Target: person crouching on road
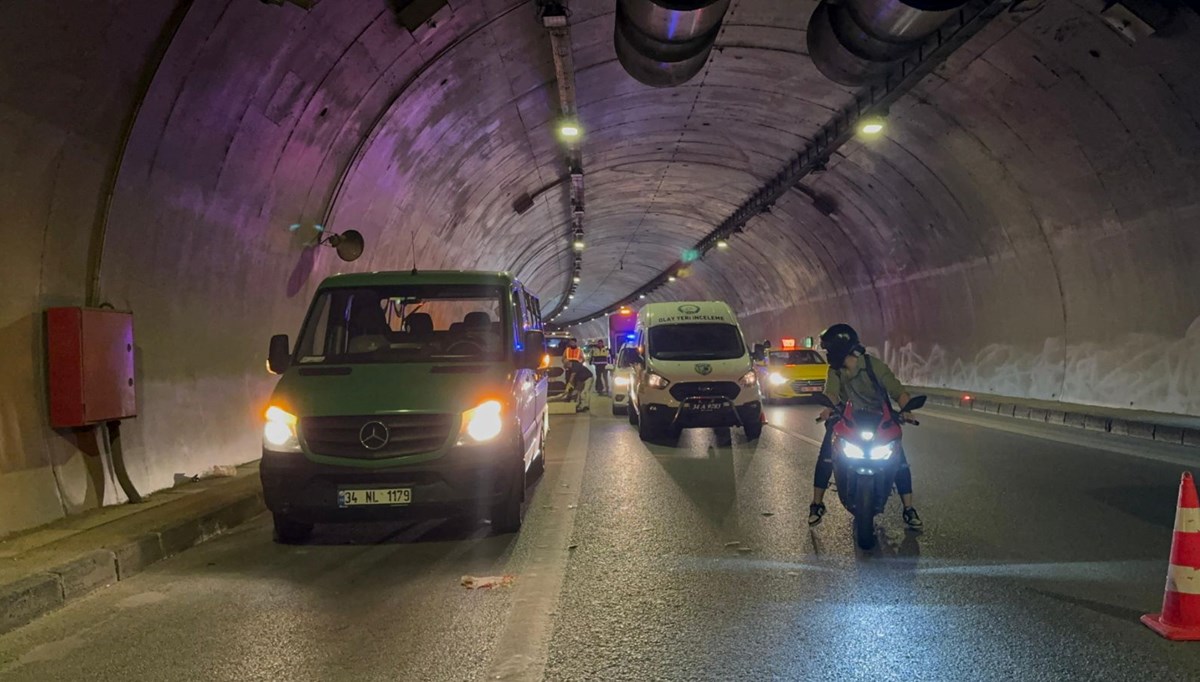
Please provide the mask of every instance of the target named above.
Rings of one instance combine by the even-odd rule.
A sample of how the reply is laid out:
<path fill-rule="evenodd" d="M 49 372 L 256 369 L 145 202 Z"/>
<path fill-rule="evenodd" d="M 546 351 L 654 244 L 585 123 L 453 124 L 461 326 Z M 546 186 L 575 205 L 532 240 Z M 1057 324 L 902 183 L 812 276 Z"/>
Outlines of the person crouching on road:
<path fill-rule="evenodd" d="M 835 324 L 821 334 L 821 347 L 826 351 L 829 368 L 824 393 L 837 406 L 851 401 L 856 409 L 872 412 L 882 412 L 884 400 L 896 400 L 902 408 L 909 400 L 909 395 L 892 371 L 882 360 L 868 355 L 855 330 L 847 324 Z M 834 468 L 832 447 L 833 425 L 830 420 L 834 410 L 826 408 L 820 413 L 826 429 L 814 473 L 814 491 L 808 520 L 810 527 L 819 524 L 826 512 L 823 499 Z M 895 485 L 903 504 L 903 520 L 911 529 L 920 529 L 923 524 L 912 502 L 913 488 L 911 471 L 902 446 L 899 453 L 900 467 L 896 474 Z"/>
<path fill-rule="evenodd" d="M 572 388 L 575 393 L 577 402 L 576 411 L 582 412 L 590 410 L 590 392 L 593 380 L 593 375 L 581 361 L 570 361 L 568 372 Z"/>

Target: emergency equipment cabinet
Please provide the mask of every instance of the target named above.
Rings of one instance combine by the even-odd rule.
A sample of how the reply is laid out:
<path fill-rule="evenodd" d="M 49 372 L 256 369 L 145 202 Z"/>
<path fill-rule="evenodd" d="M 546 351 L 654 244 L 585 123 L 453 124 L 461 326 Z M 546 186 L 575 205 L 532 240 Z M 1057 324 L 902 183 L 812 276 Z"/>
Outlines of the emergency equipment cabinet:
<path fill-rule="evenodd" d="M 133 313 L 104 309 L 73 307 L 59 307 L 46 310 L 47 349 L 50 419 L 52 428 L 80 427 L 137 416 L 134 374 Z"/>

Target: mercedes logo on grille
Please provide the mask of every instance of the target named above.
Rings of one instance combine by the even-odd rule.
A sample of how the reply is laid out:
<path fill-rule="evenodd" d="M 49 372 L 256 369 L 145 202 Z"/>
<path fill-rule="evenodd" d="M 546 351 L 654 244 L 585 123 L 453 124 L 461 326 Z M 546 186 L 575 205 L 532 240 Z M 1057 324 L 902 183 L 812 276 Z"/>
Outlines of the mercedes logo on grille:
<path fill-rule="evenodd" d="M 366 423 L 360 430 L 359 435 L 361 444 L 367 449 L 374 451 L 383 448 L 387 443 L 390 435 L 388 429 L 383 423 L 376 421 Z"/>

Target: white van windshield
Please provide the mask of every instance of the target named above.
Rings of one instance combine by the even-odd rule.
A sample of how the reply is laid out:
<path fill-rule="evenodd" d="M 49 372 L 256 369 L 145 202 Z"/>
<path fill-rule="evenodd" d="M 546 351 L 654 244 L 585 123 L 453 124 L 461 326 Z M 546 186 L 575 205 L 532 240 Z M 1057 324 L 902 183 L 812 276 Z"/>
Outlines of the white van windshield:
<path fill-rule="evenodd" d="M 733 359 L 741 357 L 746 353 L 740 334 L 736 325 L 719 323 L 694 323 L 690 324 L 663 325 L 652 327 L 649 331 L 649 350 L 652 358 L 664 360 L 712 360 Z"/>

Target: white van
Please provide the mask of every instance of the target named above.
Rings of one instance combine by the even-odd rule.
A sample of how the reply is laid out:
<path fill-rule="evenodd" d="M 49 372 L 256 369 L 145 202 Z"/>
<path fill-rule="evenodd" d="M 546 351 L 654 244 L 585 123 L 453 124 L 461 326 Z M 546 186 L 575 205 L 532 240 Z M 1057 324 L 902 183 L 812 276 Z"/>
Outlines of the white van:
<path fill-rule="evenodd" d="M 636 333 L 637 353 L 628 411 L 630 423 L 638 426 L 640 436 L 645 440 L 661 434 L 677 437 L 683 428 L 742 426 L 748 439 L 758 438 L 763 426 L 762 398 L 750 354 L 735 316 L 727 304 L 719 301 L 649 303 L 639 311 Z"/>

